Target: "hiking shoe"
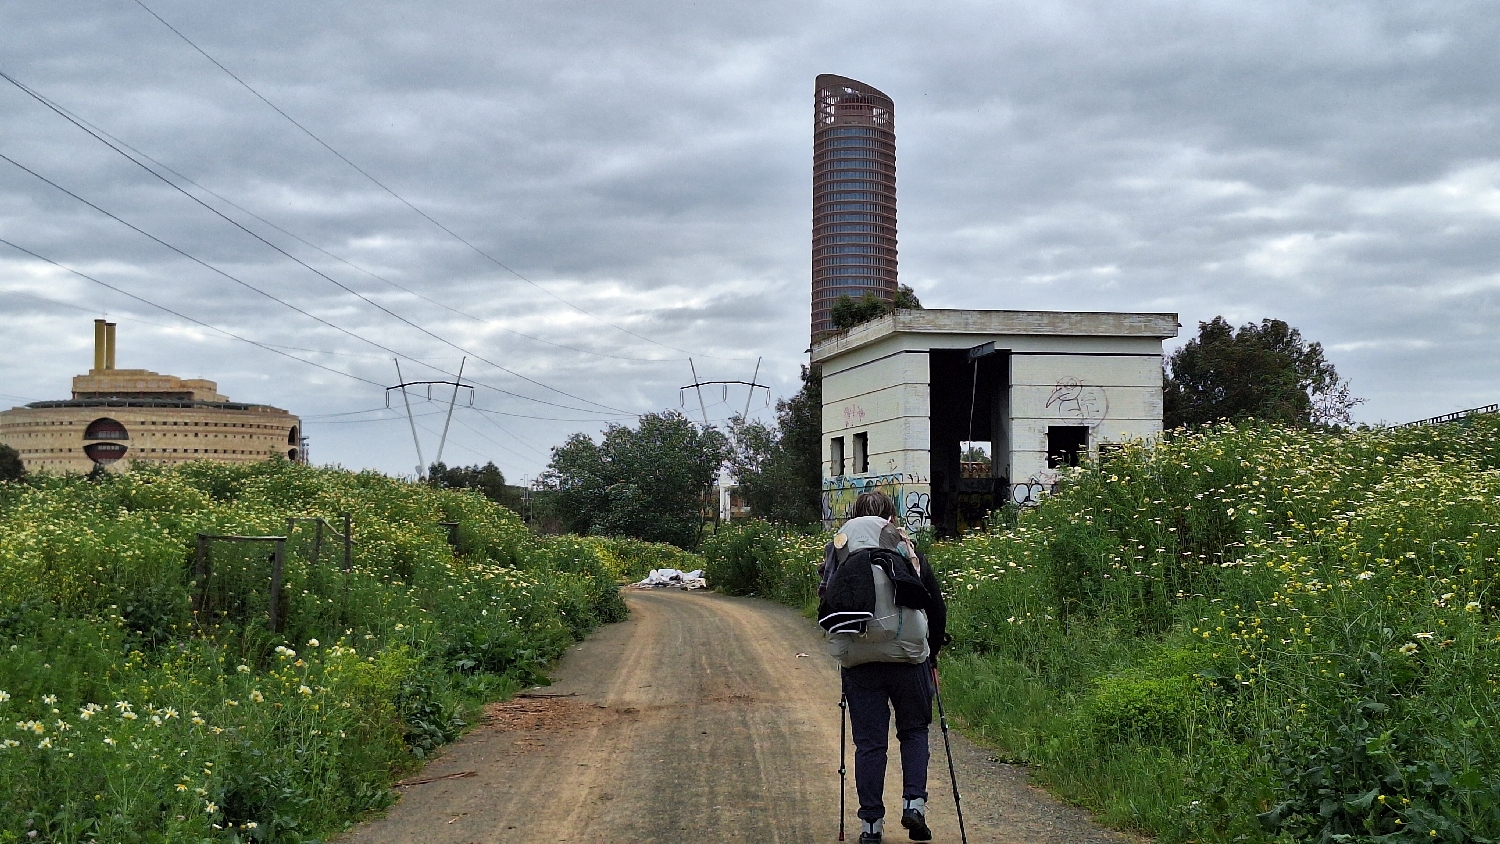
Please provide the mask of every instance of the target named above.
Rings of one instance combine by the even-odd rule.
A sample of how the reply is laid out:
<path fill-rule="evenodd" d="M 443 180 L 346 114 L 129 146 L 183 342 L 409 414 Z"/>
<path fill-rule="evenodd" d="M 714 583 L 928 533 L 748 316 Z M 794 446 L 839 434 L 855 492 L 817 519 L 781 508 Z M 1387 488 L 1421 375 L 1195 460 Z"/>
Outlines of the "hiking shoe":
<path fill-rule="evenodd" d="M 909 808 L 903 811 L 901 822 L 902 826 L 908 830 L 910 839 L 914 841 L 931 841 L 933 836 L 925 820 L 924 812 L 914 808 Z"/>
<path fill-rule="evenodd" d="M 858 840 L 860 844 L 878 844 L 882 841 L 883 823 L 883 819 L 872 821 L 866 821 L 861 823 L 861 833 Z"/>
<path fill-rule="evenodd" d="M 880 844 L 883 835 L 879 832 L 861 832 L 859 839 L 859 844 Z"/>

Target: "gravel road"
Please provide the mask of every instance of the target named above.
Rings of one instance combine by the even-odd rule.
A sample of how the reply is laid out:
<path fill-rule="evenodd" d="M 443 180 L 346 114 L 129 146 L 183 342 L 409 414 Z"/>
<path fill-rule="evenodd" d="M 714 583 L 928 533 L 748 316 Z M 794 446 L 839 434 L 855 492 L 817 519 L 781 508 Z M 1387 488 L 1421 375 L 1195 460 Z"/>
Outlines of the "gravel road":
<path fill-rule="evenodd" d="M 823 653 L 820 631 L 794 611 L 765 601 L 659 589 L 627 594 L 631 619 L 601 629 L 562 659 L 550 687 L 490 708 L 487 722 L 450 747 L 400 788 L 402 797 L 386 816 L 347 832 L 341 843 L 508 844 L 512 842 L 831 842 L 837 839 L 839 724 L 837 668 Z M 1023 769 L 1001 764 L 954 732 L 952 736 L 970 841 L 1087 844 L 1135 840 L 1097 827 L 1085 814 L 1027 785 Z M 933 724 L 930 817 L 937 842 L 959 841 L 940 733 Z M 899 807 L 899 760 L 893 735 L 886 797 L 887 807 Z M 848 822 L 849 840 L 857 839 L 851 745 Z M 885 841 L 907 841 L 897 810 L 889 815 Z"/>

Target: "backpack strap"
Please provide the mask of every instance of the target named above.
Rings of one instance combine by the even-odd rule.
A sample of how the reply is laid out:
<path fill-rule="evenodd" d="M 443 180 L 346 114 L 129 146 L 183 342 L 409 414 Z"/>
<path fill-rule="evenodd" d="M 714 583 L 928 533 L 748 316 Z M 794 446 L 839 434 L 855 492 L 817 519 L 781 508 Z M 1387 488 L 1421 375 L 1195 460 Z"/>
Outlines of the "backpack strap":
<path fill-rule="evenodd" d="M 869 612 L 855 611 L 831 612 L 818 620 L 818 624 L 829 634 L 848 633 L 862 633 L 869 621 L 874 619 L 874 614 Z"/>

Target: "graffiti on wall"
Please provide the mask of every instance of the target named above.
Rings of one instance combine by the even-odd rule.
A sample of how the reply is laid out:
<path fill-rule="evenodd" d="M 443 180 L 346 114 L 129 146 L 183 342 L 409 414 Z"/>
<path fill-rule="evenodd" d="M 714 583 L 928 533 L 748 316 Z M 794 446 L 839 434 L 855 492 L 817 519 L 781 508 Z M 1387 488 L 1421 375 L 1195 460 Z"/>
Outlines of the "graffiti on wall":
<path fill-rule="evenodd" d="M 1109 417 L 1109 404 L 1107 392 L 1102 386 L 1089 385 L 1074 377 L 1063 377 L 1058 379 L 1045 404 L 1060 420 L 1087 426 L 1090 430 L 1089 441 L 1097 435 L 1092 432 Z M 1037 505 L 1044 496 L 1056 492 L 1058 487 L 1058 473 L 1051 469 L 1042 469 L 1026 480 L 1012 484 L 1011 499 L 1017 506 Z"/>
<path fill-rule="evenodd" d="M 1109 406 L 1107 394 L 1102 387 L 1085 384 L 1077 378 L 1065 377 L 1059 379 L 1046 402 L 1046 407 L 1054 409 L 1058 416 L 1071 421 L 1075 420 L 1092 428 L 1097 427 L 1108 415 Z"/>
<path fill-rule="evenodd" d="M 824 479 L 821 500 L 822 517 L 824 526 L 831 529 L 847 518 L 848 511 L 860 494 L 873 491 L 882 491 L 896 503 L 899 515 L 908 531 L 931 527 L 931 511 L 930 480 L 915 474 L 888 473 L 861 477 L 844 476 Z"/>
<path fill-rule="evenodd" d="M 1055 470 L 1047 469 L 1036 473 L 1026 481 L 1013 484 L 1011 490 L 1011 499 L 1017 506 L 1030 506 L 1040 503 L 1043 496 L 1057 491 L 1058 485 L 1058 474 Z"/>

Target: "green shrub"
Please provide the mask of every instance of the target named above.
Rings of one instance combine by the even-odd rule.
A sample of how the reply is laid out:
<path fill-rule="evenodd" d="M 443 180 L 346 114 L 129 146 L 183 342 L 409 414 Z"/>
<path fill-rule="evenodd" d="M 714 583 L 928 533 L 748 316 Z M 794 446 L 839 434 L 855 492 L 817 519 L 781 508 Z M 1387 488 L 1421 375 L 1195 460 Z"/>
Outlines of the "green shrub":
<path fill-rule="evenodd" d="M 651 542 L 625 537 L 592 538 L 597 543 L 609 569 L 616 577 L 637 582 L 655 569 L 669 568 L 684 571 L 700 570 L 704 563 L 701 556 L 666 543 Z"/>
<path fill-rule="evenodd" d="M 543 680 L 545 666 L 595 625 L 624 617 L 615 576 L 596 545 L 533 538 L 514 514 L 474 494 L 440 491 L 374 474 L 318 469 L 279 461 L 240 466 L 203 463 L 95 479 L 43 477 L 5 490 L 0 529 L 0 720 L 19 726 L 0 737 L 0 841 L 123 842 L 202 840 L 285 842 L 317 840 L 362 812 L 389 804 L 391 780 L 462 730 L 476 701 Z M 195 611 L 192 567 L 196 533 L 283 535 L 287 516 L 320 516 L 339 526 L 344 511 L 353 515 L 355 545 L 350 571 L 331 539 L 313 563 L 311 527 L 300 525 L 288 538 L 280 633 L 269 623 L 269 569 L 265 545 L 213 544 L 208 611 Z M 457 555 L 439 522 L 461 523 Z"/>
<path fill-rule="evenodd" d="M 1191 678 L 1173 677 L 1148 677 L 1133 673 L 1100 678 L 1082 705 L 1081 712 L 1090 736 L 1102 742 L 1131 742 L 1178 747 L 1185 738 L 1194 703 L 1194 690 Z"/>
<path fill-rule="evenodd" d="M 801 608 L 816 604 L 817 572 L 829 536 L 787 530 L 759 520 L 749 520 L 724 525 L 701 545 L 705 574 L 711 588 L 733 595 L 758 595 Z"/>
<path fill-rule="evenodd" d="M 1346 431 L 1220 425 L 1120 449 L 1106 464 L 1066 472 L 1060 492 L 1017 514 L 1012 527 L 933 546 L 929 558 L 945 583 L 954 645 L 942 665 L 954 715 L 1009 758 L 1032 763 L 1043 782 L 1115 823 L 1171 841 L 1500 841 L 1500 603 L 1494 588 L 1500 561 L 1500 416 L 1483 416 L 1444 426 Z M 741 589 L 781 599 L 766 583 L 786 567 L 766 529 L 748 529 L 718 556 Z M 808 566 L 819 554 L 811 548 L 795 557 Z"/>

